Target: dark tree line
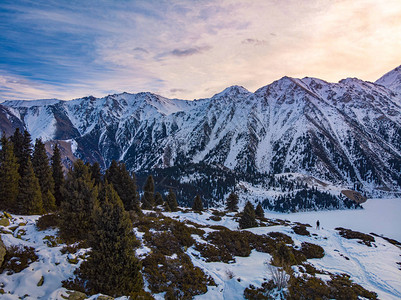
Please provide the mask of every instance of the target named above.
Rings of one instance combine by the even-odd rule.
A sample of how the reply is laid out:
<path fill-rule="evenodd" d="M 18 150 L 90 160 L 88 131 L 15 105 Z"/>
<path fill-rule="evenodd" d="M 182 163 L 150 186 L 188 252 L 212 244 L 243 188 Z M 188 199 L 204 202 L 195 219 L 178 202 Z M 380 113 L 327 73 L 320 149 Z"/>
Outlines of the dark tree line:
<path fill-rule="evenodd" d="M 361 206 L 357 203 L 345 197 L 338 197 L 327 192 L 321 192 L 315 188 L 310 189 L 304 189 L 291 193 L 284 195 L 279 195 L 272 204 L 269 200 L 263 200 L 262 206 L 267 209 L 281 212 L 298 211 L 304 211 L 312 209 L 331 209 L 354 208 L 360 208 Z"/>

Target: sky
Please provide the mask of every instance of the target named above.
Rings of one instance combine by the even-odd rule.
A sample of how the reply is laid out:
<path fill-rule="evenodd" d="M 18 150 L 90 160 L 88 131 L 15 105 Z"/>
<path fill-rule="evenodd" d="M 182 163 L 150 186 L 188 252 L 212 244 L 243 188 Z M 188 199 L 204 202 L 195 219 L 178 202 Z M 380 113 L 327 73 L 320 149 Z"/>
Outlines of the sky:
<path fill-rule="evenodd" d="M 98 97 L 123 92 L 133 93 L 147 91 L 171 98 L 190 99 L 210 97 L 232 85 L 241 85 L 252 92 L 284 76 L 302 78 L 307 76 L 320 78 L 330 82 L 336 82 L 347 77 L 355 77 L 372 82 L 401 64 L 401 0 L 224 0 L 217 1 L 199 0 L 160 0 L 156 1 L 102 0 L 0 0 L 0 100 L 57 98 L 66 100 L 91 95 Z"/>

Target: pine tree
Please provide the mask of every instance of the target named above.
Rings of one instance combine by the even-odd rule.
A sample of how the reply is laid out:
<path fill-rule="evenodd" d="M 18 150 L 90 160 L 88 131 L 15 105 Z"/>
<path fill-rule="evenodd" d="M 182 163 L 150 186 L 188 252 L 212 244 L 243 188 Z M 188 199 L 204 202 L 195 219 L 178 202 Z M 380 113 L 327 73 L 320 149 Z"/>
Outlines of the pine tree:
<path fill-rule="evenodd" d="M 93 215 L 94 229 L 89 236 L 88 242 L 91 249 L 89 259 L 83 262 L 80 268 L 80 277 L 86 281 L 88 290 L 91 294 L 101 293 L 113 296 L 113 297 L 132 294 L 141 290 L 143 285 L 143 280 L 140 272 L 141 268 L 141 264 L 135 255 L 134 249 L 138 244 L 132 230 L 132 224 L 121 200 L 111 184 L 105 183 L 101 195 L 101 199 L 95 206 Z"/>
<path fill-rule="evenodd" d="M 239 200 L 238 195 L 233 192 L 231 192 L 226 201 L 226 209 L 231 212 L 235 212 L 238 211 L 238 202 Z"/>
<path fill-rule="evenodd" d="M 62 190 L 64 186 L 64 180 L 65 182 L 61 159 L 61 155 L 60 150 L 57 144 L 55 144 L 53 152 L 53 155 L 51 160 L 52 174 L 54 182 L 54 195 L 56 202 L 56 206 L 59 208 L 63 199 Z"/>
<path fill-rule="evenodd" d="M 6 138 L 4 132 L 1 140 L 1 144 L 2 148 L 0 152 L 0 209 L 9 209 L 13 210 L 15 208 L 16 200 L 18 195 L 20 175 L 18 171 L 19 167 L 16 156 L 14 154 L 13 147 L 13 143 Z"/>
<path fill-rule="evenodd" d="M 112 161 L 109 167 L 106 171 L 105 175 L 105 179 L 111 184 L 113 184 L 114 189 L 117 191 L 116 185 L 117 187 L 119 183 L 119 178 L 120 172 L 119 167 L 117 161 L 113 160 Z"/>
<path fill-rule="evenodd" d="M 143 188 L 144 193 L 142 197 L 142 209 L 152 209 L 154 206 L 154 192 L 155 188 L 154 187 L 154 183 L 153 176 L 151 175 L 149 175 L 147 179 Z"/>
<path fill-rule="evenodd" d="M 259 202 L 257 206 L 255 211 L 255 215 L 259 218 L 264 218 L 264 210 L 260 202 Z"/>
<path fill-rule="evenodd" d="M 121 182 L 122 182 L 119 195 L 123 202 L 124 206 L 127 211 L 133 210 L 138 212 L 139 210 L 140 212 L 139 194 L 137 190 L 135 175 L 133 172 L 131 176 L 127 169 L 125 164 L 121 162 L 119 168 L 120 166 Z"/>
<path fill-rule="evenodd" d="M 90 175 L 89 169 L 81 160 L 77 160 L 74 165 L 67 175 L 67 177 L 63 191 L 63 201 L 61 202 L 60 225 L 60 236 L 68 241 L 75 241 L 85 239 L 92 228 L 92 214 L 94 205 L 98 195 L 98 189 Z"/>
<path fill-rule="evenodd" d="M 136 182 L 135 178 L 135 174 L 130 175 L 126 168 L 125 164 L 121 162 L 118 164 L 114 159 L 106 173 L 105 177 L 108 182 L 112 184 L 114 189 L 115 189 L 123 203 L 126 210 L 128 211 L 132 210 L 136 211 L 140 211 L 139 202 L 139 196 L 137 190 Z"/>
<path fill-rule="evenodd" d="M 203 211 L 203 205 L 201 197 L 198 195 L 197 194 L 193 202 L 192 208 L 193 210 L 198 212 Z"/>
<path fill-rule="evenodd" d="M 17 161 L 19 165 L 19 171 L 21 178 L 27 164 L 28 159 L 31 159 L 32 147 L 31 141 L 31 136 L 28 131 L 25 130 L 23 135 L 18 128 L 17 128 L 13 136 L 10 137 L 10 138 L 14 145 L 15 156 L 17 157 Z"/>
<path fill-rule="evenodd" d="M 252 204 L 248 201 L 246 204 L 242 213 L 242 215 L 239 221 L 239 227 L 242 229 L 254 227 L 257 227 L 258 225 L 256 219 L 255 210 Z"/>
<path fill-rule="evenodd" d="M 54 193 L 54 182 L 52 174 L 51 166 L 49 164 L 49 160 L 46 153 L 45 146 L 40 139 L 36 139 L 32 160 L 32 163 L 36 177 L 38 178 L 41 189 L 43 203 L 43 207 L 46 212 L 50 212 L 56 209 L 55 199 L 53 195 Z"/>
<path fill-rule="evenodd" d="M 17 128 L 12 136 L 10 136 L 10 141 L 13 143 L 14 147 L 14 153 L 17 159 L 17 163 L 20 165 L 23 155 L 23 147 L 24 137 L 19 128 Z"/>
<path fill-rule="evenodd" d="M 42 214 L 43 210 L 42 193 L 41 193 L 39 181 L 35 175 L 33 168 L 32 163 L 29 158 L 23 170 L 23 174 L 20 180 L 19 185 L 19 191 L 17 199 L 17 207 L 18 213 L 31 215 L 34 214 Z"/>
<path fill-rule="evenodd" d="M 167 196 L 166 199 L 163 204 L 163 207 L 164 211 L 169 212 L 171 212 L 171 209 L 167 201 Z"/>
<path fill-rule="evenodd" d="M 102 176 L 100 166 L 101 165 L 97 162 L 95 162 L 91 167 L 91 178 L 95 180 L 95 185 L 100 185 L 102 182 Z"/>
<path fill-rule="evenodd" d="M 166 197 L 166 210 L 168 207 L 169 211 L 170 211 L 174 212 L 178 210 L 178 204 L 176 198 L 176 196 L 172 189 L 170 187 L 168 195 Z"/>
<path fill-rule="evenodd" d="M 155 195 L 155 206 L 158 206 L 163 205 L 163 199 L 162 195 L 158 192 L 156 192 Z"/>

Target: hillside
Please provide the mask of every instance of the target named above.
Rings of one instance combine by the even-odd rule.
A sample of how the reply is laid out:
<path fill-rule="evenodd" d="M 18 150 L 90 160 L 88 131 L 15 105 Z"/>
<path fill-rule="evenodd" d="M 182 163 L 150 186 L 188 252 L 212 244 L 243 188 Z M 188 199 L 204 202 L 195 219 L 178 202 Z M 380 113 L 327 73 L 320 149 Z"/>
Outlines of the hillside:
<path fill-rule="evenodd" d="M 323 228 L 318 230 L 313 227 L 306 227 L 306 234 L 293 229 L 301 224 L 295 221 L 300 214 L 290 215 L 292 221 L 284 221 L 286 215 L 269 215 L 262 222 L 266 226 L 237 231 L 238 223 L 233 214 L 223 215 L 221 211 L 210 211 L 200 214 L 184 210 L 173 213 L 162 213 L 156 220 L 153 216 L 153 225 L 136 220 L 134 224 L 134 230 L 141 243 L 136 252 L 145 265 L 143 272 L 146 279 L 146 290 L 151 292 L 156 299 L 164 299 L 165 292 L 156 292 L 159 283 L 162 291 L 168 288 L 162 284 L 163 280 L 152 277 L 149 264 L 151 255 L 161 251 L 169 265 L 159 265 L 159 269 L 167 276 L 175 276 L 174 267 L 186 254 L 195 267 L 199 267 L 206 276 L 210 276 L 211 280 L 204 291 L 199 294 L 195 299 L 244 299 L 244 290 L 252 285 L 257 289 L 273 277 L 268 267 L 274 254 L 266 244 L 257 245 L 240 243 L 241 247 L 224 248 L 217 239 L 212 239 L 212 235 L 219 236 L 226 232 L 222 225 L 238 237 L 246 238 L 247 233 L 259 235 L 259 240 L 270 238 L 287 240 L 286 244 L 295 249 L 302 249 L 301 244 L 306 242 L 321 246 L 325 252 L 323 258 L 309 258 L 305 263 L 293 265 L 292 269 L 298 277 L 306 272 L 314 275 L 308 275 L 329 282 L 331 274 L 348 274 L 351 280 L 366 289 L 377 293 L 380 299 L 398 299 L 401 295 L 401 286 L 398 278 L 401 271 L 399 266 L 401 251 L 399 245 L 390 243 L 391 240 L 370 234 L 370 238 L 360 235 L 363 239 L 347 239 L 340 235 L 340 231 L 333 228 L 341 226 L 343 221 L 338 219 L 337 226 L 326 225 L 325 221 L 327 212 L 317 212 L 314 216 L 322 221 Z M 35 225 L 40 216 L 12 216 L 10 225 L 2 227 L 2 238 L 7 247 L 14 245 L 21 245 L 34 248 L 38 260 L 28 264 L 26 268 L 19 272 L 5 270 L 0 276 L 3 294 L 1 299 L 17 299 L 21 297 L 28 299 L 36 299 L 40 297 L 47 299 L 60 299 L 68 294 L 67 289 L 62 287 L 62 281 L 72 277 L 75 270 L 87 256 L 88 249 L 73 245 L 67 247 L 56 237 L 57 229 L 47 229 L 40 232 Z M 149 229 L 156 236 L 163 233 L 156 228 L 163 224 L 171 224 L 172 220 L 180 221 L 193 231 L 193 245 L 186 247 L 170 244 L 165 245 L 149 238 L 146 233 Z M 378 217 L 394 205 L 399 208 L 400 198 L 384 202 L 390 205 L 378 205 L 367 211 L 373 216 Z M 217 259 L 202 249 L 201 245 L 216 247 L 227 257 Z M 388 226 L 384 231 L 377 232 L 394 237 L 392 228 Z M 176 280 L 172 284 L 173 289 L 185 289 Z M 359 227 L 369 229 L 370 219 L 364 223 L 360 222 Z M 397 227 L 397 222 L 393 219 L 390 226 Z M 212 220 L 220 213 L 221 219 Z M 316 267 L 318 274 L 311 273 Z M 350 215 L 359 212 L 350 210 Z M 95 300 L 100 294 L 90 297 Z M 231 246 L 228 239 L 225 246 Z M 117 299 L 128 299 L 122 296 Z"/>

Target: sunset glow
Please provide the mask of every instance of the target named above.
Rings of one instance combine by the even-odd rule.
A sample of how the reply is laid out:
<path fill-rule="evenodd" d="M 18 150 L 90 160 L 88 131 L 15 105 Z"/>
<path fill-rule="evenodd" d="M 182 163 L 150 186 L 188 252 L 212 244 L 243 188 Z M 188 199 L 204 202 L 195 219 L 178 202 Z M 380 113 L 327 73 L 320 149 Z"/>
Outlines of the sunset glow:
<path fill-rule="evenodd" d="M 401 0 L 349 0 L 337 1 L 327 0 L 212 1 L 41 1 L 3 0 L 0 5 L 0 100 L 50 98 L 70 99 L 89 95 L 102 96 L 113 93 L 150 91 L 167 97 L 189 99 L 209 97 L 231 85 L 242 85 L 251 92 L 286 75 L 300 78 L 308 76 L 336 82 L 345 77 L 356 77 L 373 82 L 387 72 L 401 64 Z"/>

